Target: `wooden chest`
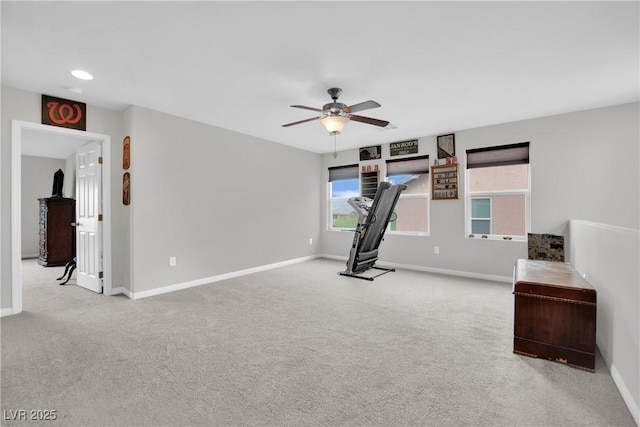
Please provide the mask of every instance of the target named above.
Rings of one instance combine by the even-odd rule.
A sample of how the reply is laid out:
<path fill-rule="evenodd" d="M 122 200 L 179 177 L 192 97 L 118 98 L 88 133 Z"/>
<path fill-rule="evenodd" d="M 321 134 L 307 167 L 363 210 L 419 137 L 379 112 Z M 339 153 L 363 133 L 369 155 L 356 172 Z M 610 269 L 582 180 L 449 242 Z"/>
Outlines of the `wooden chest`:
<path fill-rule="evenodd" d="M 596 292 L 569 263 L 519 259 L 516 263 L 514 273 L 513 293 L 515 297 L 514 312 L 514 353 L 547 359 L 567 364 L 574 367 L 595 372 L 596 324 L 596 309 L 597 297 Z"/>

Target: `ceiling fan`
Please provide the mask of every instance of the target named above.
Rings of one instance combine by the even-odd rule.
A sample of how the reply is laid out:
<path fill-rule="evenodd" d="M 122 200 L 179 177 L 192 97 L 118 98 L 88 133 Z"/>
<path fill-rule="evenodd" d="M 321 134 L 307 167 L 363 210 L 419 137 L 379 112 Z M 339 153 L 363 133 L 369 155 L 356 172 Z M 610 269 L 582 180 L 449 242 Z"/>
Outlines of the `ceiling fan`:
<path fill-rule="evenodd" d="M 353 114 L 353 113 L 369 109 L 381 107 L 380 104 L 372 100 L 365 101 L 360 103 L 349 106 L 345 104 L 337 102 L 337 101 L 343 90 L 339 88 L 331 88 L 327 91 L 332 98 L 333 102 L 324 105 L 321 109 L 299 105 L 291 105 L 291 107 L 304 109 L 319 112 L 321 115 L 311 118 L 282 125 L 283 127 L 287 127 L 316 120 L 320 121 L 331 135 L 336 135 L 340 133 L 348 121 L 351 120 L 381 127 L 386 127 L 390 123 L 387 121 Z"/>

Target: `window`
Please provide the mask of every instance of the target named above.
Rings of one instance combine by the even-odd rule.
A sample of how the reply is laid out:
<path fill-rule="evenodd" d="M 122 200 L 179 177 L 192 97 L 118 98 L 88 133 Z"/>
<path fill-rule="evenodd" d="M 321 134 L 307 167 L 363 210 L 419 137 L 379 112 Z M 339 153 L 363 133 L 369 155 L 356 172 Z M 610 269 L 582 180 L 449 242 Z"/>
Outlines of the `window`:
<path fill-rule="evenodd" d="M 529 227 L 529 202 L 530 198 L 529 185 L 529 142 L 524 143 L 467 150 L 466 197 L 467 213 L 467 233 L 470 237 L 503 238 L 507 237 L 517 240 L 525 240 Z"/>
<path fill-rule="evenodd" d="M 491 234 L 491 198 L 473 198 L 471 201 L 471 229 L 473 234 Z"/>
<path fill-rule="evenodd" d="M 347 202 L 349 198 L 359 196 L 360 192 L 358 165 L 354 165 L 342 166 L 329 168 L 329 192 L 330 196 L 329 207 L 330 219 L 329 224 L 329 228 L 338 230 L 343 229 L 356 229 L 358 217 L 353 209 Z"/>
<path fill-rule="evenodd" d="M 429 177 L 429 155 L 411 158 L 386 161 L 386 180 L 393 184 L 407 184 L 407 189 L 402 192 L 395 208 L 395 213 L 389 226 L 389 232 L 412 234 L 427 234 L 429 230 L 429 196 L 430 192 Z"/>

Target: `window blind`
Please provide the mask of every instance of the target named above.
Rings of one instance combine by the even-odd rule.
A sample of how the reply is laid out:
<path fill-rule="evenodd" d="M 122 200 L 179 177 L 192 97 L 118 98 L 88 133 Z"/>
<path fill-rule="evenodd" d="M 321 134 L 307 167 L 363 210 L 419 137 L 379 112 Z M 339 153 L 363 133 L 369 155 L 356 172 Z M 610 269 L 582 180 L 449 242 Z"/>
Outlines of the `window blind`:
<path fill-rule="evenodd" d="M 329 182 L 343 180 L 358 179 L 359 175 L 358 164 L 334 167 L 329 167 Z"/>
<path fill-rule="evenodd" d="M 387 160 L 386 162 L 387 176 L 408 175 L 424 174 L 429 172 L 429 156 L 423 156 L 401 159 Z"/>
<path fill-rule="evenodd" d="M 529 142 L 522 143 L 466 150 L 467 158 L 467 169 L 473 168 L 525 164 L 529 163 Z"/>

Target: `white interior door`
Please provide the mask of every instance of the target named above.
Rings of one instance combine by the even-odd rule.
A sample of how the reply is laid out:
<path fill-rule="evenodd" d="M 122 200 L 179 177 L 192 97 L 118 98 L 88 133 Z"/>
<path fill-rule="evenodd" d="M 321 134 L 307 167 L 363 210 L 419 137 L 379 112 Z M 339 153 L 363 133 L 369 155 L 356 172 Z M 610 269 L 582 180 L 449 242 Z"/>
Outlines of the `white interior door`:
<path fill-rule="evenodd" d="M 101 209 L 102 171 L 101 142 L 93 141 L 82 146 L 76 150 L 76 244 L 77 270 L 77 285 L 101 294 L 102 290 L 103 269 L 102 264 L 102 213 Z"/>

